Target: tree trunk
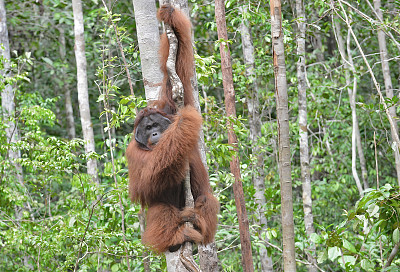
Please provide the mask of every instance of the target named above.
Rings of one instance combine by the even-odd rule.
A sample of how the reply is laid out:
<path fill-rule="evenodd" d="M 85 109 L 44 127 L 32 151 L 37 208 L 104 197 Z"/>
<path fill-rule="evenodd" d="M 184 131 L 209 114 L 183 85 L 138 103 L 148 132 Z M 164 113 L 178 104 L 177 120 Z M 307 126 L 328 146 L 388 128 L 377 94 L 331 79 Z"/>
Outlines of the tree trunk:
<path fill-rule="evenodd" d="M 265 215 L 265 205 L 266 203 L 264 178 L 265 180 L 264 165 L 264 155 L 261 151 L 258 141 L 261 137 L 261 121 L 259 99 L 258 92 L 259 90 L 254 69 L 255 69 L 254 50 L 249 23 L 244 17 L 240 25 L 240 29 L 242 44 L 243 56 L 245 64 L 246 76 L 251 80 L 252 84 L 247 94 L 247 102 L 249 114 L 250 138 L 252 145 L 252 155 L 256 158 L 256 162 L 252 166 L 252 178 L 255 190 L 256 214 L 258 219 L 259 227 L 258 233 L 259 237 L 264 237 L 267 229 L 267 219 Z M 264 248 L 269 246 L 265 242 L 264 246 L 259 248 L 261 267 L 261 271 L 266 272 L 273 271 L 273 264 L 271 256 L 268 256 L 268 252 L 266 248 Z M 244 16 L 247 12 L 247 6 L 243 5 L 240 9 L 240 11 Z M 264 241 L 268 242 L 267 237 Z"/>
<path fill-rule="evenodd" d="M 355 72 L 355 69 L 350 62 L 351 55 L 349 50 L 349 55 L 347 58 L 344 41 L 341 34 L 341 28 L 339 23 L 335 20 L 336 16 L 335 15 L 334 19 L 334 26 L 336 30 L 337 34 L 337 41 L 340 53 L 342 58 L 345 71 L 346 85 L 348 90 L 349 96 L 350 105 L 352 105 L 352 91 L 350 88 L 351 82 L 349 73 L 349 69 Z M 360 131 L 356 113 L 355 114 L 355 118 L 356 122 L 353 125 L 356 141 L 355 139 L 358 152 L 361 170 L 361 175 L 364 187 L 364 190 L 369 188 L 368 179 L 368 175 L 366 166 L 366 162 L 363 150 Z M 353 176 L 357 175 L 357 179 L 356 177 L 355 180 L 359 180 L 358 176 L 353 170 Z M 354 99 L 354 106 L 356 102 Z M 356 97 L 353 98 L 356 99 Z M 351 156 L 357 156 L 353 155 Z M 353 108 L 352 111 L 353 113 Z M 355 154 L 355 150 L 354 153 Z"/>
<path fill-rule="evenodd" d="M 275 87 L 277 106 L 277 110 L 279 157 L 279 172 L 281 187 L 282 232 L 283 240 L 283 250 L 284 272 L 290 272 L 296 271 L 294 235 L 293 204 L 291 172 L 289 126 L 288 101 L 285 60 L 282 25 L 281 0 L 270 0 L 271 20 L 272 41 L 274 65 L 275 83 Z"/>
<path fill-rule="evenodd" d="M 10 176 L 15 175 L 17 182 L 21 185 L 23 185 L 23 174 L 21 165 L 16 161 L 20 156 L 20 152 L 11 148 L 19 139 L 19 131 L 15 117 L 15 94 L 12 86 L 9 84 L 4 86 L 1 95 L 3 116 L 2 120 L 8 125 L 5 129 L 7 140 L 9 147 L 7 154 L 13 168 L 11 171 Z M 0 43 L 5 49 L 0 48 L 0 54 L 3 59 L 4 68 L 0 72 L 2 77 L 6 78 L 10 76 L 11 60 L 9 43 L 7 23 L 6 13 L 4 0 L 0 0 Z M 21 220 L 24 207 L 19 206 L 15 206 L 15 216 L 17 220 Z M 29 262 L 29 256 L 21 256 L 24 266 L 30 270 L 34 269 Z"/>
<path fill-rule="evenodd" d="M 386 93 L 386 97 L 393 100 L 393 90 L 388 59 L 388 52 L 387 50 L 385 34 L 382 29 L 378 28 L 378 38 L 380 53 L 381 62 L 385 87 Z M 391 127 L 391 131 L 392 139 L 396 137 L 394 135 L 397 130 L 398 132 L 398 126 L 396 121 L 397 119 L 396 114 L 396 110 L 395 106 L 389 107 L 389 112 L 394 121 L 394 127 Z M 397 174 L 398 183 L 400 187 L 400 163 L 399 146 L 396 146 L 394 151 L 395 155 L 395 166 Z M 383 21 L 383 17 L 381 9 L 381 0 L 373 0 L 375 10 L 380 21 Z"/>
<path fill-rule="evenodd" d="M 218 36 L 218 39 L 221 40 L 220 46 L 221 64 L 226 110 L 227 117 L 232 118 L 236 118 L 235 99 L 235 95 L 232 72 L 231 59 L 229 48 L 227 41 L 228 40 L 226 24 L 224 0 L 215 0 L 215 12 Z M 248 221 L 244 198 L 238 155 L 236 152 L 230 163 L 230 169 L 234 176 L 235 180 L 233 188 L 238 216 L 241 243 L 243 272 L 254 271 L 252 255 Z M 237 152 L 237 138 L 233 128 L 232 122 L 228 122 L 228 142 Z"/>
<path fill-rule="evenodd" d="M 157 10 L 155 1 L 141 0 L 133 0 L 134 13 L 136 26 L 136 30 L 138 41 L 141 60 L 143 82 L 145 89 L 145 93 L 147 101 L 155 100 L 158 98 L 163 78 L 160 68 L 160 64 L 158 54 L 160 39 L 159 24 L 156 16 Z M 145 209 L 140 216 L 143 217 L 140 221 L 141 232 L 143 233 L 145 228 L 145 215 L 144 217 Z M 143 262 L 145 271 L 150 271 L 150 264 L 147 260 Z M 145 250 L 142 257 L 144 258 L 148 255 L 147 250 Z M 167 258 L 167 265 L 169 262 Z"/>
<path fill-rule="evenodd" d="M 7 123 L 6 134 L 7 139 L 8 143 L 12 145 L 19 140 L 19 131 L 17 127 L 17 123 L 14 116 L 15 112 L 14 90 L 10 84 L 7 84 L 1 94 L 2 100 L 3 119 Z M 4 50 L 0 49 L 0 53 L 4 59 L 4 70 L 0 71 L 1 74 L 4 78 L 10 76 L 10 51 L 7 25 L 5 5 L 4 0 L 0 0 L 0 44 L 3 44 Z M 22 169 L 20 165 L 14 161 L 20 157 L 20 152 L 9 149 L 8 156 L 14 166 L 17 179 L 21 183 L 23 182 Z"/>
<path fill-rule="evenodd" d="M 336 31 L 338 47 L 344 64 L 346 83 L 352 115 L 352 171 L 353 177 L 356 183 L 360 196 L 364 195 L 363 194 L 363 188 L 357 173 L 356 164 L 356 159 L 357 155 L 356 151 L 358 142 L 360 143 L 358 147 L 362 153 L 361 138 L 359 130 L 357 115 L 356 110 L 356 99 L 357 81 L 354 76 L 353 89 L 352 91 L 351 86 L 351 81 L 349 72 L 349 68 L 354 74 L 355 70 L 353 63 L 350 50 L 350 36 L 348 36 L 347 45 L 347 54 L 345 47 L 344 39 L 342 38 L 340 24 L 333 18 Z"/>
<path fill-rule="evenodd" d="M 306 34 L 306 18 L 303 0 L 296 0 L 296 13 L 298 30 L 297 39 L 297 54 L 298 58 L 297 67 L 299 108 L 299 134 L 301 175 L 302 185 L 302 193 L 304 216 L 304 220 L 305 228 L 308 239 L 310 242 L 309 252 L 307 252 L 307 258 L 311 265 L 308 265 L 308 272 L 316 272 L 317 270 L 316 266 L 315 251 L 316 251 L 315 244 L 311 241 L 310 236 L 315 232 L 313 224 L 312 203 L 312 191 L 310 169 L 309 148 L 308 141 L 307 118 L 307 96 L 306 73 L 306 62 L 305 58 L 306 52 L 305 40 Z"/>
<path fill-rule="evenodd" d="M 361 196 L 363 196 L 363 188 L 357 173 L 356 164 L 356 160 L 357 156 L 356 152 L 357 144 L 357 138 L 361 139 L 359 130 L 358 121 L 356 110 L 356 103 L 357 83 L 357 79 L 355 73 L 356 73 L 350 48 L 350 35 L 348 35 L 347 40 L 347 48 L 348 60 L 350 68 L 353 73 L 354 77 L 353 82 L 353 89 L 350 88 L 351 81 L 348 74 L 347 74 L 346 82 L 349 84 L 347 89 L 349 95 L 349 99 L 352 115 L 352 170 L 353 176 L 356 182 L 357 187 Z"/>
<path fill-rule="evenodd" d="M 85 52 L 84 27 L 82 4 L 81 0 L 72 0 L 74 22 L 75 44 L 74 48 L 77 66 L 77 84 L 79 107 L 82 127 L 83 137 L 85 144 L 85 149 L 86 155 L 95 151 L 95 146 L 93 129 L 90 112 L 87 76 L 87 64 Z M 97 169 L 97 161 L 94 159 L 88 159 L 87 164 L 87 172 L 93 179 L 97 183 L 99 183 Z"/>
<path fill-rule="evenodd" d="M 61 68 L 61 72 L 62 74 L 61 79 L 64 83 L 63 87 L 65 91 L 65 111 L 67 123 L 67 134 L 69 139 L 72 139 L 76 137 L 75 125 L 74 120 L 72 103 L 71 96 L 71 90 L 69 85 L 65 76 L 65 68 L 63 67 Z M 60 54 L 63 64 L 65 64 L 66 56 L 66 50 L 65 33 L 64 29 L 62 25 L 60 25 L 58 29 L 59 29 L 60 34 L 59 38 L 60 44 Z"/>
<path fill-rule="evenodd" d="M 137 35 L 139 47 L 142 69 L 143 82 L 145 89 L 146 97 L 148 101 L 157 100 L 161 86 L 163 77 L 161 70 L 158 56 L 159 44 L 160 43 L 159 24 L 156 15 L 157 11 L 156 7 L 155 0 L 133 0 L 134 11 Z"/>
<path fill-rule="evenodd" d="M 352 115 L 352 173 L 354 178 L 361 197 L 363 196 L 363 188 L 357 173 L 356 164 L 357 156 L 356 152 L 357 144 L 357 134 L 359 134 L 359 130 L 357 131 L 358 126 L 358 122 L 356 110 L 356 97 L 357 85 L 357 81 L 356 77 L 354 77 L 353 82 L 353 90 L 349 87 L 347 88 L 349 97 L 350 104 Z M 347 80 L 345 81 L 350 81 L 349 76 Z M 351 58 L 349 55 L 349 59 Z M 352 52 L 347 52 L 350 53 Z"/>

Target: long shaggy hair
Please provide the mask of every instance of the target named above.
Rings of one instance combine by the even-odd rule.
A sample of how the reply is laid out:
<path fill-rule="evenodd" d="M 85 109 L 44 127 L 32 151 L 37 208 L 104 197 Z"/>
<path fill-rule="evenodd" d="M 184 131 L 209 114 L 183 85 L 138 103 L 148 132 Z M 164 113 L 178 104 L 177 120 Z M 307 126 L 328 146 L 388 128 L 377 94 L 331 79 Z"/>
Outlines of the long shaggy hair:
<path fill-rule="evenodd" d="M 174 248 L 187 241 L 206 244 L 212 242 L 217 228 L 217 214 L 219 210 L 219 201 L 213 196 L 209 181 L 208 174 L 202 162 L 197 144 L 202 123 L 202 119 L 199 113 L 193 108 L 193 97 L 190 79 L 193 74 L 194 65 L 190 22 L 181 11 L 173 8 L 169 4 L 161 7 L 158 13 L 158 18 L 167 23 L 173 28 L 179 41 L 176 68 L 184 87 L 184 101 L 185 107 L 176 113 L 176 108 L 172 98 L 172 89 L 168 76 L 166 66 L 169 50 L 169 43 L 165 33 L 161 38 L 160 54 L 161 66 L 164 76 L 161 98 L 148 107 L 139 112 L 135 121 L 135 131 L 144 117 L 158 113 L 171 120 L 171 124 L 163 133 L 158 143 L 150 150 L 144 149 L 133 138 L 126 151 L 126 156 L 128 161 L 129 183 L 129 193 L 132 200 L 148 208 L 146 229 L 142 237 L 142 242 L 158 252 L 162 252 Z M 190 174 L 191 188 L 195 203 L 195 208 L 185 208 L 185 198 L 183 181 L 189 168 Z M 186 227 L 185 222 L 192 222 L 195 228 Z"/>

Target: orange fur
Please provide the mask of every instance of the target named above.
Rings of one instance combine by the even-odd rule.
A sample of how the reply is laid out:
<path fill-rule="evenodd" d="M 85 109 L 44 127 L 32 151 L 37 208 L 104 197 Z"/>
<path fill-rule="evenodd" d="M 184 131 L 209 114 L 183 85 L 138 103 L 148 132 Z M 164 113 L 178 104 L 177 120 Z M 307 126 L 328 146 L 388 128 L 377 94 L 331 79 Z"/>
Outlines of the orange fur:
<path fill-rule="evenodd" d="M 139 202 L 143 205 L 150 205 L 151 203 L 160 199 L 166 190 L 170 189 L 174 186 L 180 185 L 186 174 L 185 163 L 189 158 L 189 154 L 197 148 L 197 143 L 202 120 L 198 112 L 192 106 L 185 106 L 177 115 L 174 121 L 163 134 L 157 145 L 150 151 L 141 149 L 136 141 L 132 140 L 127 149 L 126 154 L 128 161 L 128 165 L 130 180 L 130 193 L 133 201 Z"/>
<path fill-rule="evenodd" d="M 192 92 L 191 80 L 194 70 L 193 48 L 191 40 L 191 23 L 184 13 L 178 9 L 174 9 L 169 5 L 164 5 L 159 10 L 157 15 L 160 21 L 163 21 L 172 27 L 179 41 L 176 59 L 176 71 L 182 82 L 185 93 L 184 98 L 184 105 L 194 105 L 194 100 Z M 176 113 L 176 108 L 174 102 L 172 99 L 172 88 L 167 71 L 166 63 L 169 55 L 169 42 L 165 33 L 160 36 L 160 47 L 159 52 L 161 67 L 161 69 L 164 75 L 161 97 L 161 101 L 157 101 L 156 103 L 162 102 L 162 104 L 158 106 L 161 110 L 167 105 L 171 109 L 171 113 Z"/>
<path fill-rule="evenodd" d="M 129 174 L 129 192 L 132 200 L 148 207 L 147 220 L 147 226 L 141 241 L 159 253 L 188 241 L 207 244 L 213 241 L 217 226 L 217 214 L 219 210 L 219 201 L 213 196 L 209 181 L 208 174 L 201 160 L 197 144 L 202 123 L 201 115 L 193 108 L 193 97 L 190 79 L 193 74 L 194 65 L 190 31 L 190 22 L 182 12 L 169 6 L 162 6 L 158 14 L 159 18 L 172 26 L 177 36 L 179 43 L 176 66 L 177 72 L 184 86 L 185 95 L 185 107 L 175 114 L 176 109 L 174 105 L 165 63 L 168 57 L 169 46 L 166 37 L 162 39 L 160 53 L 164 80 L 161 98 L 152 105 L 157 107 L 148 107 L 140 111 L 135 121 L 135 129 L 143 118 L 152 114 L 158 113 L 170 119 L 172 123 L 163 133 L 158 143 L 149 150 L 143 150 L 133 138 L 126 151 Z M 185 198 L 183 181 L 187 171 L 187 161 L 189 161 L 191 188 L 195 203 L 195 208 L 185 208 Z M 192 222 L 195 229 L 186 227 L 184 222 Z"/>

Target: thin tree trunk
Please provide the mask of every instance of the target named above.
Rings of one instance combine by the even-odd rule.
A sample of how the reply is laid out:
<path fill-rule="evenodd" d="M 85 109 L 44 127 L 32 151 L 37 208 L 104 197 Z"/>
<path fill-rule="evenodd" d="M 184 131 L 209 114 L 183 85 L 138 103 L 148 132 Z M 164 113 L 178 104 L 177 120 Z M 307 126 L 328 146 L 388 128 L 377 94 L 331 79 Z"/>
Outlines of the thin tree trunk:
<path fill-rule="evenodd" d="M 256 214 L 258 219 L 259 227 L 258 233 L 259 237 L 264 237 L 267 229 L 267 219 L 265 215 L 265 208 L 266 203 L 264 177 L 265 179 L 264 166 L 264 155 L 261 151 L 258 141 L 261 137 L 261 121 L 259 99 L 258 92 L 259 90 L 255 73 L 254 49 L 251 35 L 251 31 L 248 20 L 243 18 L 243 19 L 240 25 L 240 29 L 242 44 L 243 56 L 245 64 L 246 75 L 252 82 L 251 87 L 247 94 L 249 116 L 250 134 L 250 138 L 252 145 L 252 153 L 255 158 L 256 156 L 256 162 L 252 165 L 253 173 L 252 178 L 255 190 Z M 265 247 L 260 247 L 259 249 L 261 266 L 261 271 L 266 272 L 273 271 L 273 264 L 271 256 L 268 256 L 267 246 L 268 239 L 265 237 Z M 247 12 L 247 6 L 243 5 L 240 9 L 240 12 L 245 15 Z"/>
<path fill-rule="evenodd" d="M 368 175 L 365 158 L 362 145 L 361 136 L 358 123 L 355 106 L 356 102 L 356 91 L 357 83 L 354 81 L 353 86 L 354 91 L 352 91 L 350 87 L 351 83 L 349 72 L 349 68 L 354 73 L 355 69 L 352 63 L 352 58 L 350 53 L 350 49 L 348 49 L 349 57 L 346 57 L 345 47 L 343 39 L 341 35 L 340 24 L 334 20 L 335 31 L 337 32 L 337 42 L 339 47 L 339 51 L 342 57 L 343 62 L 345 70 L 346 85 L 348 90 L 349 95 L 349 99 L 352 111 L 353 127 L 353 133 L 352 133 L 355 137 L 355 143 L 353 142 L 351 146 L 355 146 L 358 152 L 361 170 L 361 177 L 363 182 L 364 190 L 369 188 L 368 179 Z M 353 176 L 355 180 L 359 191 L 362 189 L 361 183 L 358 176 L 356 168 L 356 152 L 353 147 L 352 150 L 352 170 Z"/>
<path fill-rule="evenodd" d="M 277 110 L 279 157 L 279 172 L 281 188 L 282 231 L 283 241 L 283 250 L 284 272 L 290 272 L 296 271 L 294 235 L 293 202 L 291 173 L 289 125 L 288 100 L 285 61 L 282 24 L 281 4 L 281 0 L 270 0 L 271 20 L 272 41 L 274 65 L 275 83 L 275 87 L 277 106 Z"/>
<path fill-rule="evenodd" d="M 378 40 L 380 51 L 380 55 L 382 68 L 385 87 L 386 93 L 386 98 L 393 99 L 393 90 L 388 59 L 388 52 L 387 50 L 385 34 L 380 27 L 378 30 Z M 397 119 L 395 106 L 389 107 L 389 113 L 393 119 L 394 127 L 391 126 L 391 131 L 392 139 L 395 138 L 394 134 L 398 131 L 398 126 L 396 120 Z M 398 183 L 400 187 L 400 163 L 399 146 L 396 146 L 394 153 L 395 153 L 395 166 L 397 174 Z M 375 10 L 380 21 L 383 21 L 383 17 L 381 9 L 381 0 L 373 0 Z"/>
<path fill-rule="evenodd" d="M 85 149 L 86 155 L 95 151 L 95 146 L 93 129 L 90 112 L 87 76 L 87 64 L 85 52 L 84 27 L 83 20 L 82 4 L 81 0 L 72 0 L 73 13 L 74 19 L 75 47 L 74 46 L 77 66 L 77 84 L 79 107 L 82 127 L 83 137 L 85 144 Z M 97 161 L 94 159 L 88 159 L 87 164 L 87 171 L 96 183 L 99 183 L 97 169 Z"/>
<path fill-rule="evenodd" d="M 357 172 L 356 166 L 356 162 L 357 152 L 356 153 L 357 145 L 357 134 L 360 135 L 356 111 L 355 103 L 357 84 L 356 78 L 354 78 L 353 87 L 353 91 L 351 88 L 351 81 L 349 72 L 350 68 L 354 74 L 355 70 L 353 66 L 350 49 L 350 38 L 348 35 L 347 42 L 347 54 L 343 36 L 342 38 L 340 25 L 334 17 L 333 20 L 336 32 L 338 47 L 344 64 L 346 84 L 349 96 L 349 100 L 352 114 L 352 171 L 353 177 L 356 183 L 360 196 L 364 195 L 363 194 L 363 189 L 359 178 Z M 360 143 L 361 143 L 361 137 L 359 135 Z"/>
<path fill-rule="evenodd" d="M 72 139 L 76 137 L 75 125 L 74 120 L 72 103 L 71 96 L 71 90 L 66 78 L 65 75 L 64 67 L 61 68 L 62 78 L 61 78 L 64 83 L 63 87 L 65 91 L 65 111 L 67 123 L 67 134 L 69 139 Z M 60 25 L 59 27 L 60 37 L 59 35 L 60 47 L 60 54 L 62 62 L 65 64 L 66 58 L 66 49 L 65 32 L 63 26 Z"/>
<path fill-rule="evenodd" d="M 361 169 L 361 176 L 364 186 L 364 190 L 369 188 L 367 171 L 365 158 L 362 145 L 360 129 L 359 128 L 359 124 L 356 111 L 356 103 L 357 83 L 357 79 L 355 75 L 356 71 L 353 60 L 350 48 L 350 33 L 347 40 L 347 50 L 350 68 L 354 75 L 353 92 L 348 86 L 349 97 L 353 97 L 350 100 L 350 104 L 352 109 L 353 129 L 356 139 L 356 144 L 358 152 L 360 165 Z M 351 82 L 349 78 L 348 72 L 347 71 L 346 85 L 349 86 Z M 346 63 L 345 66 L 346 68 Z"/>
<path fill-rule="evenodd" d="M 12 85 L 9 84 L 4 86 L 4 88 L 1 93 L 3 119 L 1 118 L 7 125 L 5 129 L 9 149 L 8 150 L 8 157 L 14 169 L 10 170 L 10 176 L 15 175 L 17 182 L 23 186 L 23 174 L 21 165 L 16 160 L 20 158 L 20 152 L 11 148 L 19 139 L 19 130 L 17 126 L 17 122 L 15 116 L 15 94 Z M 6 78 L 10 76 L 10 62 L 11 60 L 9 43 L 7 23 L 6 13 L 4 0 L 0 0 L 0 43 L 4 48 L 0 48 L 0 55 L 2 56 L 4 68 L 0 72 L 2 77 Z M 16 220 L 22 219 L 23 206 L 14 206 Z M 24 266 L 30 269 L 34 269 L 29 262 L 29 256 L 21 256 Z"/>
<path fill-rule="evenodd" d="M 351 83 L 349 72 L 349 68 L 354 73 L 355 69 L 352 63 L 352 58 L 350 53 L 350 49 L 347 49 L 349 56 L 347 57 L 344 41 L 341 34 L 341 28 L 339 23 L 334 19 L 334 26 L 337 33 L 337 42 L 344 66 L 345 72 L 346 84 L 348 91 L 349 95 L 349 99 L 352 111 L 353 116 L 353 108 L 352 104 L 354 101 L 354 112 L 356 108 L 355 107 L 356 99 L 355 94 L 353 100 L 353 92 L 350 87 Z M 358 152 L 361 170 L 361 175 L 364 187 L 364 190 L 369 188 L 368 179 L 368 175 L 366 166 L 366 162 L 363 150 L 360 131 L 357 116 L 355 111 L 355 122 L 353 125 L 356 141 L 356 145 Z M 352 170 L 353 176 L 356 175 L 355 180 L 359 180 L 358 175 L 356 171 Z M 351 156 L 356 156 L 355 154 Z"/>
<path fill-rule="evenodd" d="M 369 188 L 368 179 L 368 175 L 366 166 L 366 162 L 363 150 L 361 136 L 358 120 L 357 119 L 356 126 L 356 137 L 357 147 L 359 158 L 361 170 L 361 177 L 363 182 L 364 190 L 368 189 Z"/>
<path fill-rule="evenodd" d="M 215 12 L 218 36 L 218 38 L 221 42 L 220 44 L 221 66 L 223 81 L 226 109 L 226 113 L 229 118 L 236 118 L 235 99 L 235 93 L 233 83 L 231 59 L 228 43 L 227 44 L 228 37 L 227 33 L 224 0 L 215 0 Z M 240 236 L 241 240 L 242 258 L 243 271 L 246 272 L 254 271 L 249 230 L 249 223 L 246 210 L 239 163 L 238 155 L 236 152 L 230 163 L 230 169 L 234 176 L 235 180 L 233 188 L 238 216 Z M 237 138 L 233 128 L 232 122 L 228 122 L 228 142 L 237 152 Z"/>
<path fill-rule="evenodd" d="M 136 29 L 141 60 L 143 82 L 145 89 L 145 93 L 147 101 L 157 100 L 163 79 L 164 78 L 160 69 L 160 64 L 158 54 L 160 39 L 159 25 L 156 16 L 157 10 L 155 1 L 141 0 L 133 0 Z M 141 233 L 143 233 L 145 228 L 145 217 L 144 215 L 145 211 L 143 210 L 140 216 L 144 220 L 140 220 Z M 145 271 L 150 271 L 150 263 L 146 260 L 143 262 Z M 143 258 L 146 258 L 148 254 L 146 249 L 143 254 Z"/>
<path fill-rule="evenodd" d="M 353 81 L 353 89 L 351 89 L 349 84 L 347 89 L 348 91 L 350 104 L 352 115 L 352 172 L 361 197 L 364 195 L 362 185 L 357 173 L 356 164 L 357 156 L 356 152 L 357 146 L 357 138 L 361 139 L 359 130 L 357 114 L 356 109 L 356 103 L 357 83 L 357 79 L 355 75 L 356 72 L 355 69 L 351 52 L 350 47 L 350 35 L 348 35 L 347 40 L 347 49 L 348 59 L 350 64 L 350 68 L 352 71 L 354 76 Z M 346 81 L 351 84 L 350 78 L 347 73 Z"/>
<path fill-rule="evenodd" d="M 318 271 L 316 267 L 315 250 L 316 252 L 315 244 L 311 241 L 310 237 L 315 231 L 313 224 L 312 203 L 312 191 L 310 169 L 309 148 L 308 141 L 307 118 L 307 96 L 306 73 L 306 62 L 305 58 L 306 52 L 305 40 L 306 34 L 306 18 L 303 0 L 296 0 L 296 13 L 298 30 L 297 39 L 297 52 L 298 58 L 297 66 L 298 88 L 299 110 L 299 134 L 301 174 L 302 184 L 302 192 L 305 228 L 308 239 L 310 242 L 309 252 L 307 252 L 307 258 L 311 265 L 308 265 L 308 272 L 314 272 Z"/>
<path fill-rule="evenodd" d="M 202 272 L 219 272 L 219 261 L 217 255 L 217 248 L 215 242 L 213 242 L 207 245 L 198 244 L 200 267 Z M 201 111 L 199 100 L 199 94 L 196 73 L 195 64 L 194 67 L 193 76 L 191 80 L 191 84 L 193 89 L 194 105 L 199 112 Z M 208 171 L 208 167 L 206 159 L 206 149 L 203 130 L 201 130 L 200 133 L 199 146 L 201 158 L 203 163 Z M 171 4 L 175 7 L 181 9 L 190 19 L 190 14 L 188 2 L 187 0 L 170 0 Z M 194 32 L 192 30 L 192 42 L 194 47 Z M 162 2 L 162 0 L 159 1 Z"/>
<path fill-rule="evenodd" d="M 158 55 L 159 45 L 160 41 L 159 26 L 156 16 L 157 11 L 156 7 L 155 0 L 133 0 L 134 11 L 137 35 L 141 60 L 143 81 L 147 100 L 150 101 L 158 99 L 159 92 L 161 87 L 163 76 L 161 70 Z"/>
<path fill-rule="evenodd" d="M 7 121 L 7 128 L 5 129 L 8 143 L 12 144 L 16 143 L 19 139 L 19 131 L 15 117 L 15 110 L 14 91 L 11 85 L 7 84 L 1 94 L 2 100 L 3 120 Z M 4 70 L 0 71 L 3 77 L 7 77 L 10 76 L 10 51 L 8 34 L 6 14 L 5 5 L 4 0 L 0 0 L 0 44 L 3 44 L 4 50 L 0 48 L 0 53 L 4 60 Z M 20 165 L 14 161 L 20 157 L 20 152 L 9 149 L 8 156 L 12 163 L 15 168 L 17 180 L 21 183 L 23 182 L 22 169 Z"/>

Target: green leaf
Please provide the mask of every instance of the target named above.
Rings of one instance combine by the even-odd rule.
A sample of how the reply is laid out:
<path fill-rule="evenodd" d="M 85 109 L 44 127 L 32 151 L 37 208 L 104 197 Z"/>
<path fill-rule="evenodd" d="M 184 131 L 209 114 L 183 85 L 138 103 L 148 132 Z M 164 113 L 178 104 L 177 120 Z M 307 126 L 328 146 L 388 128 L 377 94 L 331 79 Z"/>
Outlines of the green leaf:
<path fill-rule="evenodd" d="M 326 250 L 319 252 L 318 255 L 317 261 L 318 263 L 322 263 L 327 259 L 328 255 Z"/>
<path fill-rule="evenodd" d="M 310 236 L 311 241 L 317 244 L 322 242 L 320 241 L 322 240 L 320 236 L 318 234 L 314 233 L 313 232 Z"/>
<path fill-rule="evenodd" d="M 341 255 L 340 250 L 339 248 L 335 246 L 336 247 L 330 247 L 328 250 L 328 258 L 332 261 L 334 261 Z"/>
<path fill-rule="evenodd" d="M 393 241 L 395 244 L 399 243 L 400 239 L 400 232 L 398 228 L 396 228 L 393 233 Z"/>
<path fill-rule="evenodd" d="M 76 218 L 75 217 L 71 217 L 70 221 L 69 222 L 69 227 L 72 228 L 73 227 L 75 222 L 76 222 Z"/>
<path fill-rule="evenodd" d="M 370 216 L 371 217 L 372 217 L 376 214 L 377 214 L 379 210 L 379 206 L 374 203 L 370 205 L 369 204 L 368 210 L 367 210 Z"/>
<path fill-rule="evenodd" d="M 356 259 L 354 256 L 346 255 L 344 255 L 343 258 L 340 258 L 339 257 L 338 262 L 343 265 L 343 267 L 346 267 L 346 263 L 347 264 L 355 265 Z M 343 263 L 344 260 L 344 265 Z"/>
<path fill-rule="evenodd" d="M 114 264 L 113 266 L 112 264 L 111 271 L 114 272 L 120 271 L 120 265 L 118 264 Z"/>
<path fill-rule="evenodd" d="M 396 142 L 393 142 L 391 146 L 392 150 L 395 152 L 396 152 L 397 148 L 398 150 Z"/>
<path fill-rule="evenodd" d="M 53 61 L 50 59 L 46 57 L 42 57 L 42 60 L 51 66 L 53 66 Z"/>
<path fill-rule="evenodd" d="M 361 268 L 362 268 L 366 271 L 373 271 L 374 267 L 374 264 L 372 263 L 367 259 L 363 259 L 362 261 L 361 259 Z"/>
<path fill-rule="evenodd" d="M 353 253 L 357 253 L 357 251 L 355 247 L 348 241 L 344 239 L 343 240 L 343 247 Z"/>
<path fill-rule="evenodd" d="M 105 96 L 106 95 L 103 94 L 99 95 L 99 96 L 96 102 L 99 102 L 104 101 L 105 97 Z"/>

